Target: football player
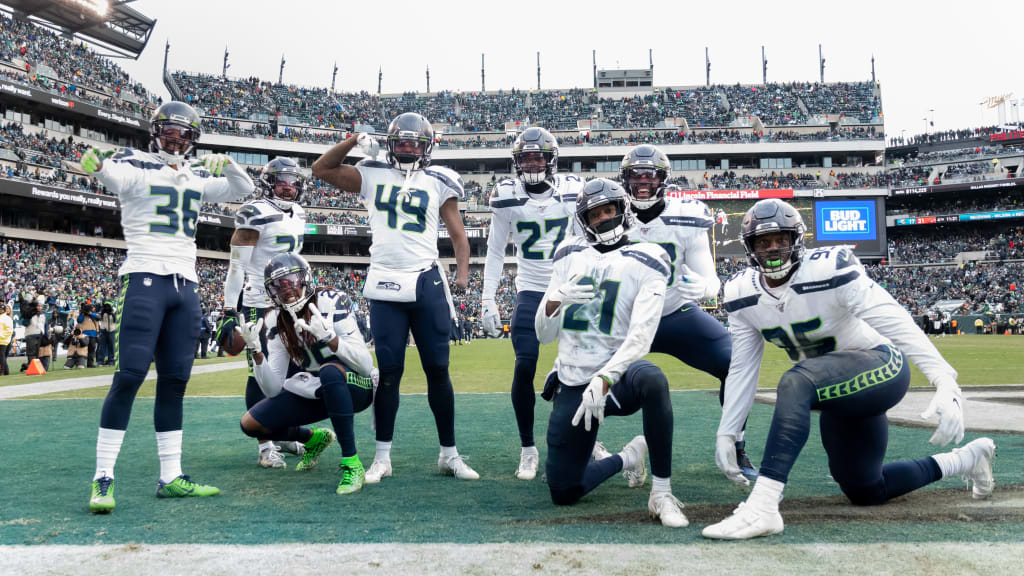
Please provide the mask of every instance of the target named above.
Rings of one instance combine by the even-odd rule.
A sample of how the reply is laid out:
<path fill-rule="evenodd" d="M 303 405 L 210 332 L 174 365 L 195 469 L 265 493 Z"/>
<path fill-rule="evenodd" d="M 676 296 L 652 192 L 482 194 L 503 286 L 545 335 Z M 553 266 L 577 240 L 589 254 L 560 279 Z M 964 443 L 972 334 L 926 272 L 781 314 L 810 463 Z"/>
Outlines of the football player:
<path fill-rule="evenodd" d="M 554 402 L 548 426 L 546 473 L 552 500 L 557 505 L 570 505 L 624 468 L 645 479 L 644 462 L 649 445 L 653 484 L 648 506 L 651 515 L 670 528 L 689 524 L 670 488 L 673 415 L 667 379 L 660 369 L 642 358 L 649 352 L 662 311 L 671 264 L 665 250 L 651 243 L 630 244 L 627 233 L 634 225 L 629 200 L 621 186 L 607 179 L 595 179 L 583 186 L 576 203 L 575 218 L 583 236 L 567 240 L 554 255 L 552 277 L 535 316 L 535 330 L 541 343 L 559 340 L 557 359 L 544 387 L 544 397 Z M 598 460 L 592 458 L 599 427 L 606 415 L 629 415 L 642 410 L 644 435 L 635 437 L 619 454 Z"/>
<path fill-rule="evenodd" d="M 298 165 L 290 158 L 274 158 L 263 167 L 257 186 L 262 197 L 245 203 L 235 214 L 235 231 L 231 239 L 231 257 L 224 285 L 224 306 L 218 326 L 217 341 L 232 353 L 237 353 L 244 342 L 234 334 L 240 317 L 243 323 L 254 323 L 264 316 L 265 312 L 272 304 L 267 295 L 263 282 L 264 270 L 273 256 L 283 252 L 300 253 L 304 239 L 305 214 L 300 204 L 303 192 L 304 180 Z M 258 465 L 267 468 L 285 468 L 286 464 L 280 450 L 301 455 L 302 444 L 294 442 L 282 442 L 280 446 L 266 439 L 260 439 L 258 445 Z M 246 407 L 251 410 L 264 396 L 255 378 L 251 351 L 246 349 L 249 372 L 245 391 Z"/>
<path fill-rule="evenodd" d="M 365 477 L 366 483 L 375 483 L 392 474 L 390 452 L 399 401 L 399 386 L 404 367 L 406 342 L 411 329 L 427 380 L 428 401 L 435 418 L 440 446 L 438 467 L 441 474 L 476 480 L 480 476 L 462 460 L 456 449 L 454 427 L 454 394 L 449 375 L 449 331 L 454 311 L 446 277 L 438 262 L 438 223 L 443 220 L 454 247 L 457 265 L 456 287 L 467 288 L 469 247 L 457 202 L 464 195 L 461 180 L 454 171 L 430 167 L 434 131 L 428 121 L 417 113 L 402 113 L 391 122 L 387 134 L 387 163 L 365 158 L 354 167 L 341 163 L 356 145 L 372 159 L 374 140 L 368 133 L 356 134 L 331 148 L 313 164 L 314 175 L 344 191 L 358 192 L 367 206 L 373 241 L 364 295 L 369 303 L 370 323 L 380 374 L 380 385 L 375 406 L 377 440 L 375 458 Z"/>
<path fill-rule="evenodd" d="M 241 426 L 246 435 L 278 441 L 297 442 L 304 446 L 303 457 L 295 469 L 310 470 L 316 466 L 323 451 L 339 436 L 343 456 L 340 465 L 341 478 L 336 490 L 337 494 L 349 494 L 360 490 L 366 473 L 356 451 L 353 416 L 373 405 L 373 360 L 350 312 L 351 300 L 345 293 L 329 289 L 316 289 L 309 265 L 299 254 L 287 252 L 273 257 L 265 267 L 265 287 L 274 307 L 264 311 L 265 316 L 247 322 L 241 332 L 246 346 L 253 359 L 255 379 L 264 397 L 242 417 Z M 320 421 L 329 417 L 336 433 L 324 428 L 306 428 L 302 426 Z"/>
<path fill-rule="evenodd" d="M 500 337 L 502 325 L 495 298 L 502 274 L 506 246 L 511 235 L 516 245 L 517 272 L 515 280 L 517 295 L 511 322 L 511 337 L 516 359 L 511 390 L 511 397 L 522 446 L 519 465 L 515 473 L 518 479 L 531 480 L 536 476 L 539 456 L 534 440 L 534 410 L 535 402 L 534 379 L 540 346 L 534 328 L 535 314 L 551 276 L 552 258 L 563 239 L 573 235 L 575 202 L 583 181 L 576 175 L 557 175 L 558 144 L 554 136 L 544 128 L 532 127 L 522 132 L 513 145 L 512 156 L 517 178 L 504 180 L 499 183 L 490 199 L 492 213 L 481 301 L 483 328 L 492 337 Z"/>
<path fill-rule="evenodd" d="M 957 374 L 891 295 L 869 278 L 849 246 L 829 246 L 807 251 L 802 244 L 806 228 L 798 211 L 780 199 L 761 200 L 746 212 L 740 228 L 750 267 L 729 279 L 724 293 L 734 351 L 725 389 L 726 398 L 716 444 L 716 463 L 731 481 L 747 484 L 736 465 L 734 440 L 754 401 L 765 340 L 785 349 L 794 365 L 778 383 L 776 405 L 758 478 L 748 498 L 730 517 L 703 530 L 705 538 L 744 539 L 783 532 L 784 525 L 778 506 L 790 471 L 807 440 L 810 429 L 810 410 L 819 410 L 822 442 L 827 454 L 831 476 L 854 505 L 877 505 L 948 476 L 961 475 L 973 484 L 974 498 L 985 498 L 993 491 L 992 461 L 996 447 L 989 438 L 979 438 L 959 449 L 921 459 L 883 464 L 887 443 L 887 410 L 899 403 L 910 383 L 909 357 L 937 390 L 922 417 L 940 416 L 937 429 L 930 439 L 933 444 L 959 443 L 964 435 L 961 393 L 956 381 Z"/>
<path fill-rule="evenodd" d="M 671 269 L 662 317 L 650 351 L 671 355 L 688 365 L 712 375 L 720 380 L 720 403 L 724 397 L 724 387 L 731 357 L 731 341 L 727 330 L 700 307 L 699 300 L 716 297 L 721 285 L 710 249 L 708 231 L 713 225 L 710 209 L 698 200 L 666 197 L 666 184 L 671 175 L 671 166 L 668 156 L 652 145 L 642 145 L 634 148 L 623 157 L 620 170 L 620 179 L 629 197 L 638 225 L 630 232 L 631 240 L 656 243 L 665 249 L 671 262 Z M 744 440 L 741 435 L 737 441 L 737 457 L 744 474 L 751 478 L 756 477 L 756 471 L 746 454 Z"/>
<path fill-rule="evenodd" d="M 190 105 L 178 101 L 161 104 L 152 117 L 149 152 L 126 148 L 116 153 L 90 148 L 82 158 L 81 166 L 121 199 L 121 221 L 128 253 L 119 271 L 122 285 L 115 348 L 116 365 L 112 384 L 103 405 L 97 443 L 97 459 L 89 510 L 106 514 L 114 509 L 114 468 L 129 420 L 133 400 L 148 371 L 150 362 L 155 360 L 157 375 L 154 418 L 160 467 L 157 497 L 168 498 L 217 495 L 219 489 L 194 483 L 181 469 L 183 395 L 191 372 L 201 322 L 195 236 L 201 202 L 236 201 L 252 193 L 255 186 L 244 170 L 224 154 L 205 155 L 198 164 L 190 166 L 188 160 L 200 135 L 200 117 Z"/>

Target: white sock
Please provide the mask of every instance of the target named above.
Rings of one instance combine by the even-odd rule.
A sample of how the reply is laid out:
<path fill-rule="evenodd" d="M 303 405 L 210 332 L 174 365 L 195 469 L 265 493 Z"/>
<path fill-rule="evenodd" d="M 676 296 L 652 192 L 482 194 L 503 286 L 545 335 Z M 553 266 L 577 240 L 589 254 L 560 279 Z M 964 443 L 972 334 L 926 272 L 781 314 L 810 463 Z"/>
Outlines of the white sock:
<path fill-rule="evenodd" d="M 445 458 L 457 457 L 458 453 L 457 448 L 454 446 L 449 447 L 441 446 L 441 455 Z"/>
<path fill-rule="evenodd" d="M 660 493 L 671 492 L 670 478 L 662 478 L 652 475 L 652 493 Z"/>
<path fill-rule="evenodd" d="M 160 480 L 166 483 L 171 481 L 182 474 L 181 465 L 182 443 L 182 430 L 176 430 L 165 432 L 156 432 L 158 455 L 160 462 Z"/>
<path fill-rule="evenodd" d="M 270 450 L 272 449 L 274 445 L 272 441 L 265 441 L 267 442 L 259 443 L 259 452 L 261 453 L 265 451 Z"/>
<path fill-rule="evenodd" d="M 636 465 L 636 454 L 634 450 L 626 451 L 625 450 L 618 453 L 622 460 L 623 464 L 623 469 L 631 468 Z"/>
<path fill-rule="evenodd" d="M 948 452 L 934 455 L 930 457 L 939 465 L 943 478 L 962 474 L 968 470 L 974 463 L 969 450 L 961 450 L 957 452 Z"/>
<path fill-rule="evenodd" d="M 534 445 L 535 446 L 522 447 L 521 453 L 524 455 L 531 454 L 535 456 L 539 456 L 538 448 Z"/>
<path fill-rule="evenodd" d="M 375 455 L 374 460 L 377 461 L 390 461 L 390 453 L 392 442 L 388 442 L 376 441 Z"/>
<path fill-rule="evenodd" d="M 114 468 L 122 445 L 125 432 L 124 430 L 119 430 L 99 428 L 97 440 L 96 457 L 96 468 L 94 476 L 94 481 L 105 476 L 114 478 Z"/>
<path fill-rule="evenodd" d="M 776 480 L 771 479 L 764 476 L 759 476 L 756 481 L 747 502 L 759 509 L 770 512 L 778 512 L 778 506 L 781 499 L 785 484 Z"/>

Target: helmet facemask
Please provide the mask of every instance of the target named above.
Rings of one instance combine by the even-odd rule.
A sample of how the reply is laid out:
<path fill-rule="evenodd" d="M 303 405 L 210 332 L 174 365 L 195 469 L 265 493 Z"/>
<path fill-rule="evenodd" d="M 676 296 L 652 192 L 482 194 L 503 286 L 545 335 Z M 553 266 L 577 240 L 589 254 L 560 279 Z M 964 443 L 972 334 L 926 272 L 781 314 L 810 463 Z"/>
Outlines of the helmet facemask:
<path fill-rule="evenodd" d="M 523 183 L 530 185 L 540 184 L 550 179 L 552 175 L 552 167 L 554 155 L 552 152 L 544 152 L 540 150 L 530 150 L 528 149 L 514 153 L 513 158 L 515 170 L 518 177 Z"/>
<path fill-rule="evenodd" d="M 645 210 L 652 207 L 664 197 L 666 174 L 664 170 L 649 166 L 641 166 L 628 167 L 622 170 L 623 185 L 631 199 L 631 203 L 638 209 Z"/>
<path fill-rule="evenodd" d="M 408 172 L 425 168 L 430 162 L 430 141 L 419 133 L 414 131 L 403 131 L 388 136 L 387 143 L 391 163 L 396 168 Z"/>
<path fill-rule="evenodd" d="M 199 137 L 199 131 L 184 123 L 186 119 L 178 120 L 173 117 L 168 120 L 160 122 L 155 126 L 151 140 L 151 149 L 168 164 L 174 166 L 181 166 L 194 149 L 195 142 Z"/>
<path fill-rule="evenodd" d="M 278 273 L 266 279 L 265 284 L 268 296 L 280 307 L 293 314 L 298 315 L 304 308 L 315 292 L 315 288 L 309 270 L 304 268 L 293 268 L 285 270 L 279 270 Z"/>
<path fill-rule="evenodd" d="M 775 280 L 784 279 L 801 259 L 804 252 L 802 232 L 790 230 L 781 230 L 775 226 L 748 236 L 743 239 L 749 263 L 760 271 L 767 278 Z M 781 242 L 776 242 L 774 246 L 768 247 L 759 246 L 758 240 L 762 238 L 762 244 L 769 235 L 778 234 L 780 239 L 789 239 L 788 244 Z"/>
<path fill-rule="evenodd" d="M 267 173 L 261 174 L 260 182 L 264 192 L 264 198 L 282 210 L 287 210 L 300 201 L 304 190 L 303 176 L 290 172 Z"/>
<path fill-rule="evenodd" d="M 621 199 L 613 199 L 593 206 L 588 206 L 586 211 L 581 215 L 577 215 L 580 224 L 588 241 L 593 244 L 612 245 L 620 241 L 626 234 L 632 223 L 632 215 L 628 203 Z M 615 207 L 615 212 L 612 216 L 600 221 L 595 224 L 591 224 L 591 213 L 596 210 L 608 206 Z"/>

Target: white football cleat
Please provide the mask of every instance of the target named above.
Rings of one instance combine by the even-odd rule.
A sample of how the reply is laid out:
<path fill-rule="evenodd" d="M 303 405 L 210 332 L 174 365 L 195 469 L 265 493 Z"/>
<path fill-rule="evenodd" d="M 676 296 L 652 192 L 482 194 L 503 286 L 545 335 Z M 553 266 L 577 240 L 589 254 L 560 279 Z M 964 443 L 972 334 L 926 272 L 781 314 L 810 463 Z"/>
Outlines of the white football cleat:
<path fill-rule="evenodd" d="M 515 474 L 516 478 L 523 480 L 533 480 L 536 476 L 539 463 L 539 454 L 532 452 L 522 452 L 519 466 Z"/>
<path fill-rule="evenodd" d="M 281 452 L 277 445 L 271 444 L 270 448 L 259 452 L 258 464 L 261 468 L 285 469 L 287 465 Z"/>
<path fill-rule="evenodd" d="M 953 449 L 954 453 L 960 454 L 962 458 L 969 458 L 973 463 L 968 465 L 965 472 L 962 476 L 965 481 L 972 486 L 972 495 L 974 499 L 984 499 L 991 495 L 994 488 L 994 479 L 992 469 L 992 464 L 995 454 L 996 446 L 990 438 L 979 438 L 959 448 Z"/>
<path fill-rule="evenodd" d="M 303 443 L 295 441 L 286 441 L 284 442 L 278 442 L 277 444 L 280 450 L 300 457 L 305 454 L 305 447 Z"/>
<path fill-rule="evenodd" d="M 780 513 L 763 512 L 743 501 L 734 511 L 732 515 L 720 522 L 706 527 L 702 532 L 703 537 L 712 539 L 741 540 L 782 533 L 784 529 L 784 524 Z"/>
<path fill-rule="evenodd" d="M 392 476 L 392 468 L 390 460 L 380 460 L 374 459 L 369 469 L 366 471 L 364 479 L 364 484 L 375 484 L 381 482 L 382 478 Z"/>
<path fill-rule="evenodd" d="M 663 526 L 672 528 L 685 527 L 689 525 L 688 520 L 681 509 L 685 506 L 670 492 L 652 492 L 649 499 L 648 508 L 651 518 L 660 520 Z"/>
<path fill-rule="evenodd" d="M 599 461 L 612 456 L 612 455 L 606 448 L 602 442 L 596 440 L 592 453 L 592 457 L 595 461 Z"/>
<path fill-rule="evenodd" d="M 453 476 L 459 479 L 466 480 L 478 480 L 480 475 L 471 468 L 463 461 L 461 456 L 457 455 L 448 457 L 439 456 L 438 465 L 439 472 L 443 475 Z"/>
<path fill-rule="evenodd" d="M 638 435 L 625 446 L 623 447 L 622 452 L 632 451 L 636 456 L 634 466 L 628 468 L 624 468 L 622 472 L 623 476 L 627 481 L 630 488 L 642 487 L 645 483 L 647 478 L 647 472 L 645 462 L 648 449 L 644 435 Z"/>

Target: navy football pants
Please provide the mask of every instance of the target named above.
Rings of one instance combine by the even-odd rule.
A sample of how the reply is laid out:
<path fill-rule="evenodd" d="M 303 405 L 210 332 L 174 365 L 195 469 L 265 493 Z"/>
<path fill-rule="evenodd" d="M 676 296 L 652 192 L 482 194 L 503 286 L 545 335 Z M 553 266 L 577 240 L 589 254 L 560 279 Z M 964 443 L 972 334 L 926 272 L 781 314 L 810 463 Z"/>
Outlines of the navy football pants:
<path fill-rule="evenodd" d="M 522 291 L 517 293 L 517 299 L 511 322 L 511 338 L 516 358 L 511 391 L 511 397 L 522 446 L 527 447 L 534 446 L 534 411 L 536 399 L 534 381 L 539 353 L 539 343 L 535 330 L 535 319 L 538 307 L 543 298 L 543 292 L 533 291 Z"/>
<path fill-rule="evenodd" d="M 392 441 L 399 402 L 399 387 L 404 368 L 407 339 L 411 329 L 426 377 L 428 402 L 434 416 L 440 445 L 447 447 L 455 446 L 454 421 L 454 394 L 449 375 L 449 335 L 451 324 L 451 313 L 439 270 L 435 267 L 420 273 L 417 282 L 415 302 L 397 302 L 369 300 L 371 329 L 380 376 L 376 402 L 376 440 L 386 442 Z"/>
<path fill-rule="evenodd" d="M 851 350 L 837 351 L 801 361 L 783 375 L 778 386 L 778 398 L 760 471 L 761 475 L 785 483 L 792 467 L 809 436 L 811 409 L 821 410 L 820 427 L 823 445 L 828 456 L 830 473 L 853 504 L 874 506 L 940 479 L 941 471 L 933 458 L 883 464 L 887 443 L 888 422 L 885 413 L 903 398 L 909 386 L 910 372 L 902 352 L 892 346 L 884 345 L 870 350 Z"/>
<path fill-rule="evenodd" d="M 175 275 L 158 275 L 147 273 L 132 273 L 122 277 L 118 322 L 114 344 L 116 361 L 113 382 L 102 407 L 100 428 L 126 430 L 135 396 L 147 373 L 151 362 L 155 361 L 157 374 L 154 424 L 157 432 L 180 430 L 182 426 L 183 397 L 193 364 L 195 350 L 200 329 L 201 311 L 197 284 Z"/>
<path fill-rule="evenodd" d="M 591 459 L 599 428 L 597 421 L 592 419 L 590 432 L 586 430 L 582 421 L 576 426 L 572 426 L 572 419 L 580 404 L 586 386 L 569 386 L 559 385 L 550 417 L 547 435 L 548 450 L 546 464 L 547 480 L 553 502 L 557 505 L 571 505 L 622 469 L 622 458 L 616 455 L 597 462 Z M 621 409 L 610 396 L 606 401 L 605 416 L 627 416 L 643 410 L 643 429 L 649 450 L 652 475 L 668 479 L 671 474 L 671 451 L 673 428 L 673 416 L 667 379 L 660 369 L 648 361 L 641 360 L 630 365 L 621 379 L 610 390 L 620 404 Z M 552 373 L 548 378 L 557 379 L 557 373 Z"/>

